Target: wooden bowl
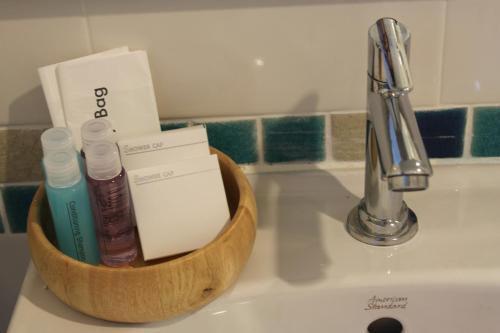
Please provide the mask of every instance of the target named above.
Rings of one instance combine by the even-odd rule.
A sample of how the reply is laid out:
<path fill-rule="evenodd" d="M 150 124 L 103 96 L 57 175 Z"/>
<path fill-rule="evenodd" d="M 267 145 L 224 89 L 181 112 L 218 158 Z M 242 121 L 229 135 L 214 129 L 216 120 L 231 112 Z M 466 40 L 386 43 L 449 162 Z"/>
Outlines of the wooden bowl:
<path fill-rule="evenodd" d="M 111 321 L 137 323 L 163 320 L 195 310 L 210 302 L 235 283 L 252 250 L 256 231 L 256 206 L 253 192 L 245 176 L 237 165 L 223 153 L 213 149 L 218 156 L 232 220 L 216 239 L 204 247 L 190 253 L 174 258 L 161 259 L 153 262 L 136 262 L 131 267 L 117 268 L 90 265 L 73 259 L 63 254 L 53 245 L 55 237 L 51 227 L 52 223 L 43 184 L 39 188 L 31 205 L 28 218 L 28 236 L 32 260 L 42 279 L 56 296 L 72 308 L 91 316 Z"/>

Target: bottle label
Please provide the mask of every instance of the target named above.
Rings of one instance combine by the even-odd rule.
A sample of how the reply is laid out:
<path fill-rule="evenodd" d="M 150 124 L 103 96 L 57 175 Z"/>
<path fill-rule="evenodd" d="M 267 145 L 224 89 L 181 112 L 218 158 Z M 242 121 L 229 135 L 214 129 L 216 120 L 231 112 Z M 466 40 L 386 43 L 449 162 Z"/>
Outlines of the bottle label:
<path fill-rule="evenodd" d="M 128 189 L 128 184 L 126 178 L 122 175 L 112 182 L 102 181 L 91 181 L 91 194 L 95 205 L 94 209 L 97 225 L 100 232 L 106 235 L 114 235 L 129 231 L 132 226 L 131 223 L 130 199 Z"/>
<path fill-rule="evenodd" d="M 66 205 L 68 216 L 68 220 L 70 224 L 72 232 L 74 245 L 75 247 L 75 251 L 77 254 L 79 260 L 86 261 L 86 257 L 84 245 L 84 238 L 81 231 L 80 224 L 80 220 L 76 202 L 74 201 L 69 201 Z"/>

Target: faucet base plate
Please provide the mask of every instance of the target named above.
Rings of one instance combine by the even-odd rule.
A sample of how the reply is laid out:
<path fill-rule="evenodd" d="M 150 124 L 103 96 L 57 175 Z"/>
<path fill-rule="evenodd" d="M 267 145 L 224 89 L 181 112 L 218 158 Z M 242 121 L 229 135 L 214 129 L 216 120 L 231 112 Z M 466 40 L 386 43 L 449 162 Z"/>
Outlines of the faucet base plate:
<path fill-rule="evenodd" d="M 359 241 L 370 245 L 379 246 L 390 246 L 404 243 L 414 237 L 418 230 L 417 218 L 414 212 L 403 203 L 401 219 L 400 221 L 388 220 L 381 220 L 369 215 L 364 209 L 363 201 L 361 204 L 353 208 L 350 213 L 347 220 L 346 229 L 350 235 Z M 381 227 L 388 225 L 394 225 L 398 223 L 401 227 L 397 229 L 394 233 L 386 234 L 374 232 L 374 229 L 381 229 Z"/>

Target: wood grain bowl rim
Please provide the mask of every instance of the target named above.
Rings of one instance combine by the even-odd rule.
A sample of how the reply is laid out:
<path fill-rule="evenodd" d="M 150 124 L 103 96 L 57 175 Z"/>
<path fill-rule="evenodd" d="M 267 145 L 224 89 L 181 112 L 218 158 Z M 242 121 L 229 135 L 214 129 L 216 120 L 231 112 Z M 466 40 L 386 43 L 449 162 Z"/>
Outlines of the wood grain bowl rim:
<path fill-rule="evenodd" d="M 231 175 L 237 184 L 239 195 L 238 205 L 230 224 L 212 241 L 203 247 L 180 257 L 170 260 L 148 265 L 137 267 L 125 267 L 115 268 L 102 265 L 97 266 L 85 263 L 72 258 L 64 254 L 55 247 L 46 237 L 39 220 L 41 207 L 45 194 L 44 182 L 41 183 L 32 201 L 28 215 L 28 237 L 31 242 L 37 243 L 52 256 L 57 257 L 58 261 L 64 262 L 64 264 L 83 269 L 99 272 L 115 272 L 119 270 L 122 273 L 141 274 L 148 271 L 153 271 L 159 267 L 182 265 L 184 262 L 189 261 L 218 245 L 231 235 L 246 208 L 243 203 L 249 195 L 252 195 L 251 187 L 243 173 L 233 160 L 223 153 L 211 147 L 211 152 L 217 154 L 220 163 L 226 163 L 228 167 L 231 171 Z"/>

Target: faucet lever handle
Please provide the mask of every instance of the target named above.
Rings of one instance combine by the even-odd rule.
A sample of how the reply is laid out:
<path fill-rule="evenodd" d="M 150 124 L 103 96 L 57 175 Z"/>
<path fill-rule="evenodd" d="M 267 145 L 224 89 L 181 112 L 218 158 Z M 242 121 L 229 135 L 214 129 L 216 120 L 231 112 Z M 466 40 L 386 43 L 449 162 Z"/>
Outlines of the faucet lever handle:
<path fill-rule="evenodd" d="M 368 75 L 376 84 L 376 91 L 385 95 L 398 96 L 410 92 L 413 87 L 412 78 L 410 72 L 408 59 L 410 44 L 410 34 L 404 25 L 391 18 L 382 18 L 369 28 L 369 54 Z"/>

